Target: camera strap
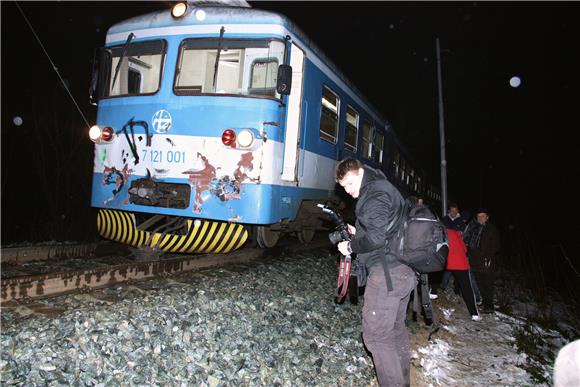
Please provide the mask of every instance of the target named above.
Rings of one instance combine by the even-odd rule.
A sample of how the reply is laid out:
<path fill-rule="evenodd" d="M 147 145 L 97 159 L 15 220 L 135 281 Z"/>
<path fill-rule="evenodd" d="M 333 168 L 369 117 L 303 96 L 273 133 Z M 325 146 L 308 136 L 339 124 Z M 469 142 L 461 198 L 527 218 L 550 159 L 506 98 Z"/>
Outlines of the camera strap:
<path fill-rule="evenodd" d="M 352 260 L 350 255 L 346 256 L 341 256 L 338 277 L 337 281 L 336 296 L 340 299 L 344 298 L 348 292 L 350 275 L 352 264 Z"/>

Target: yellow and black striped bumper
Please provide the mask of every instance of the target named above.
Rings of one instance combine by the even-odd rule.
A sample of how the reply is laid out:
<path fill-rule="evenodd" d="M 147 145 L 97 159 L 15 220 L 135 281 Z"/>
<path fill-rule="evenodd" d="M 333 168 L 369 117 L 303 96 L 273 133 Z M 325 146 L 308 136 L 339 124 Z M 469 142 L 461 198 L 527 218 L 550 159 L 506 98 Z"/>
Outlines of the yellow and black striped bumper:
<path fill-rule="evenodd" d="M 227 253 L 241 247 L 246 241 L 248 237 L 248 231 L 240 224 L 202 220 L 187 219 L 188 232 L 184 235 L 166 234 L 137 230 L 134 214 L 120 211 L 102 209 L 98 211 L 97 226 L 99 234 L 105 238 L 122 243 L 137 247 L 147 246 L 171 253 Z"/>

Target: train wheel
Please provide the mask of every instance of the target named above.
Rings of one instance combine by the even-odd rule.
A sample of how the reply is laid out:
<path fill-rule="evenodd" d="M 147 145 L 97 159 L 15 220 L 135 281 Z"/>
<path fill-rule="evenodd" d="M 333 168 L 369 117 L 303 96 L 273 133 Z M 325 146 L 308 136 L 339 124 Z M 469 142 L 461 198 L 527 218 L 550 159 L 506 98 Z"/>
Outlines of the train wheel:
<path fill-rule="evenodd" d="M 271 227 L 263 226 L 256 226 L 256 238 L 258 245 L 262 248 L 269 248 L 274 247 L 277 243 L 280 237 L 280 231 L 274 231 L 269 228 Z"/>
<path fill-rule="evenodd" d="M 301 243 L 307 243 L 311 242 L 314 238 L 315 234 L 315 229 L 304 228 L 300 230 L 297 233 L 298 238 Z"/>

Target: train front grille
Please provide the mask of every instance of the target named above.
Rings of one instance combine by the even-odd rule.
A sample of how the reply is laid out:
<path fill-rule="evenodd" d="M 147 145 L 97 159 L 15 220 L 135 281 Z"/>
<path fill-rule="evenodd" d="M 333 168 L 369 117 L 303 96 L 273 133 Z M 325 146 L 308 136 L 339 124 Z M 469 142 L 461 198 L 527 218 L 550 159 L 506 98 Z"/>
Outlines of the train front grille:
<path fill-rule="evenodd" d="M 169 233 L 161 233 L 137 229 L 134 214 L 115 210 L 100 209 L 97 218 L 97 226 L 99 234 L 104 238 L 136 247 L 149 247 L 172 253 L 228 253 L 241 247 L 248 238 L 248 231 L 243 225 L 232 223 L 195 219 L 186 219 L 187 231 L 181 235 Z"/>

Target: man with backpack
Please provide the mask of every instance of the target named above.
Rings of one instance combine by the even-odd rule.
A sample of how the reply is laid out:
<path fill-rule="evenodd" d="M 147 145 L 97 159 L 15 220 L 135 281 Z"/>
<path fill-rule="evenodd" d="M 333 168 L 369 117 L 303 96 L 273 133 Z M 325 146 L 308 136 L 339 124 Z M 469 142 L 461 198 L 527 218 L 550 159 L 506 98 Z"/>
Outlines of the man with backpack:
<path fill-rule="evenodd" d="M 389 182 L 381 171 L 364 165 L 356 159 L 346 158 L 337 165 L 335 173 L 336 180 L 352 198 L 358 199 L 355 208 L 356 220 L 355 227 L 348 225 L 349 232 L 352 236 L 351 241 L 340 242 L 337 246 L 342 255 L 356 254 L 360 265 L 365 267 L 368 273 L 365 286 L 363 313 L 363 339 L 367 349 L 371 352 L 380 386 L 410 386 L 410 359 L 408 335 L 405 324 L 406 310 L 410 294 L 416 283 L 415 271 L 408 266 L 399 262 L 393 252 L 392 242 L 396 235 L 404 215 L 404 201 L 398 190 Z"/>

